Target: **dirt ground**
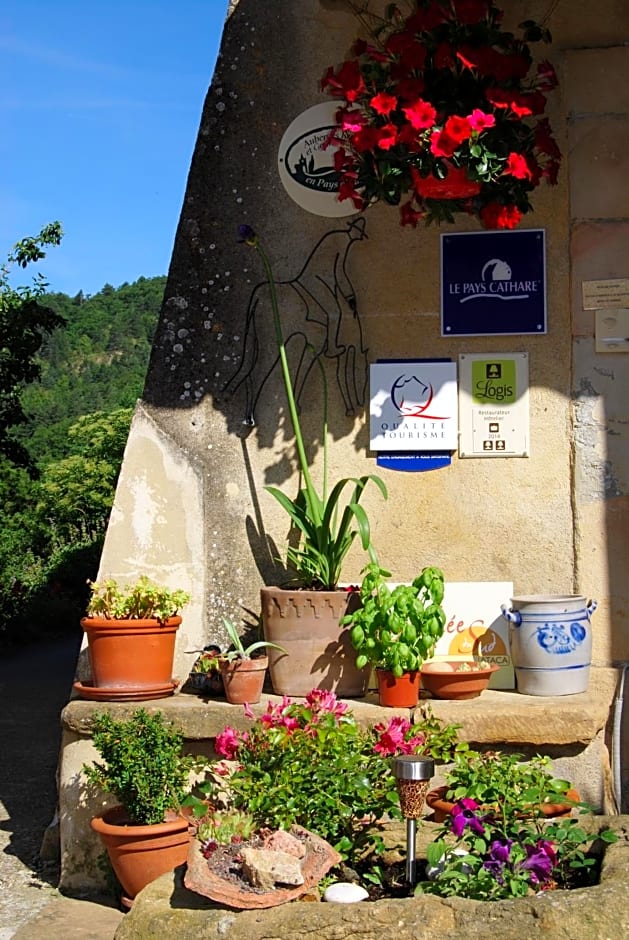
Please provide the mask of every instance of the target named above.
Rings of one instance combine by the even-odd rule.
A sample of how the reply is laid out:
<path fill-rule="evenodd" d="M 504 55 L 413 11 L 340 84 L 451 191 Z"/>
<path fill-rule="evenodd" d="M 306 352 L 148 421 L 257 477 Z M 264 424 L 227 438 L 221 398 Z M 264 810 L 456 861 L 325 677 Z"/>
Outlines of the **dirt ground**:
<path fill-rule="evenodd" d="M 0 647 L 0 888 L 0 940 L 9 940 L 20 927 L 36 916 L 47 903 L 57 895 L 58 866 L 55 858 L 42 863 L 39 856 L 43 838 L 55 815 L 56 803 L 56 773 L 60 739 L 60 713 L 69 698 L 81 636 L 79 625 L 75 634 L 53 640 L 33 643 L 23 647 Z"/>

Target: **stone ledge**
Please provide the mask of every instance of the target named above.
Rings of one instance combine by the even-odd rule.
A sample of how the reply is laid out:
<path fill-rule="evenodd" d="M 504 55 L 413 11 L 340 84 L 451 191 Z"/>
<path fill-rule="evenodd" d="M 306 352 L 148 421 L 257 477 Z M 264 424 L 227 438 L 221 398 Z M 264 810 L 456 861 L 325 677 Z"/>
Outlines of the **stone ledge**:
<path fill-rule="evenodd" d="M 629 935 L 629 909 L 626 904 L 629 885 L 629 816 L 606 818 L 596 817 L 596 830 L 608 823 L 618 834 L 619 841 L 606 849 L 600 885 L 576 891 L 545 892 L 538 896 L 505 901 L 487 902 L 430 896 L 347 905 L 337 904 L 295 902 L 264 910 L 238 912 L 215 904 L 182 887 L 182 870 L 162 876 L 143 890 L 116 931 L 115 940 L 150 940 L 155 937 L 175 936 L 182 940 L 220 940 L 245 937 L 249 940 L 262 940 L 269 937 L 288 940 L 301 936 L 316 937 L 320 940 L 368 940 L 393 935 L 399 940 L 476 940 L 496 936 L 504 940 L 528 940 L 539 933 L 550 940 L 608 940 Z"/>
<path fill-rule="evenodd" d="M 460 739 L 478 744 L 528 745 L 563 746 L 573 744 L 586 745 L 593 741 L 608 722 L 617 684 L 618 671 L 612 668 L 592 667 L 588 692 L 567 696 L 545 697 L 521 695 L 514 691 L 487 690 L 479 698 L 465 701 L 428 700 L 435 715 L 447 722 L 460 724 Z M 121 717 L 128 716 L 140 706 L 151 710 L 160 709 L 181 727 L 187 740 L 194 741 L 213 739 L 227 724 L 244 731 L 249 725 L 242 706 L 231 705 L 218 698 L 202 698 L 195 694 L 181 693 L 168 698 L 141 703 L 100 703 L 74 699 L 62 710 L 62 724 L 66 729 L 82 736 L 90 736 L 94 712 L 107 710 Z M 370 692 L 365 698 L 347 701 L 358 721 L 365 724 L 387 721 L 395 714 L 412 714 L 410 709 L 397 710 L 379 707 L 376 693 Z M 252 707 L 254 714 L 259 715 L 266 709 L 267 701 L 280 702 L 282 697 L 264 694 L 260 703 Z"/>

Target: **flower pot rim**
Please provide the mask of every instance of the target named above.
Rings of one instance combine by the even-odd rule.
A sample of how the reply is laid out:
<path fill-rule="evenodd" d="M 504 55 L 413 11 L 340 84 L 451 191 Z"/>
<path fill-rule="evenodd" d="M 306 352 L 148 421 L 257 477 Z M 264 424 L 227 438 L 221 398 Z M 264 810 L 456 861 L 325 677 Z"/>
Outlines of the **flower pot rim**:
<path fill-rule="evenodd" d="M 463 677 L 467 678 L 474 677 L 482 677 L 488 674 L 490 675 L 497 671 L 501 668 L 499 664 L 494 663 L 485 668 L 481 669 L 462 670 L 445 668 L 450 665 L 455 666 L 460 666 L 466 664 L 477 664 L 479 661 L 472 659 L 467 659 L 463 660 L 447 660 L 431 663 L 423 663 L 421 669 L 422 676 L 426 674 L 429 675 Z"/>
<path fill-rule="evenodd" d="M 118 804 L 107 809 L 93 817 L 90 822 L 91 827 L 96 833 L 113 835 L 121 832 L 136 836 L 144 836 L 164 832 L 178 831 L 189 827 L 190 821 L 185 815 L 175 810 L 169 810 L 164 821 L 160 823 L 150 824 L 135 824 L 130 821 L 128 813 L 122 804 Z"/>
<path fill-rule="evenodd" d="M 450 787 L 446 784 L 429 790 L 426 795 L 425 800 L 426 804 L 432 809 L 447 815 L 451 814 L 454 803 L 445 797 Z M 580 794 L 576 789 L 570 788 L 565 795 L 566 799 L 570 802 L 540 803 L 544 816 L 556 816 L 565 814 L 573 809 L 573 804 L 580 802 Z M 483 811 L 492 809 L 492 804 L 480 807 Z"/>
<path fill-rule="evenodd" d="M 182 619 L 181 615 L 176 614 L 163 620 L 156 618 L 110 618 L 95 616 L 87 616 L 82 617 L 80 623 L 84 630 L 89 628 L 90 626 L 99 627 L 105 626 L 115 628 L 116 625 L 133 625 L 139 627 L 145 627 L 150 626 L 154 627 L 173 626 L 181 625 Z"/>

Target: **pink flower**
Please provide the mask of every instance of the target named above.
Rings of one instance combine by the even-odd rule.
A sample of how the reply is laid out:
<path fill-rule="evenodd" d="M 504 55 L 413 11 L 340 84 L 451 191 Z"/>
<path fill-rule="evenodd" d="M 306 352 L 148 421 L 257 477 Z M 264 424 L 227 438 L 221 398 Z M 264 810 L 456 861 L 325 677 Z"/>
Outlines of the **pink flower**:
<path fill-rule="evenodd" d="M 229 760 L 233 760 L 237 753 L 240 743 L 238 731 L 230 726 L 226 726 L 223 731 L 216 736 L 215 743 L 215 750 L 219 757 L 223 757 Z"/>
<path fill-rule="evenodd" d="M 323 712 L 330 713 L 338 717 L 344 714 L 348 708 L 347 704 L 339 702 L 335 694 L 329 690 L 313 689 L 306 697 L 306 703 L 311 708 L 314 713 Z"/>
<path fill-rule="evenodd" d="M 474 109 L 472 113 L 466 117 L 472 130 L 479 133 L 488 128 L 495 126 L 496 121 L 494 115 L 488 114 L 479 109 Z"/>
<path fill-rule="evenodd" d="M 390 756 L 400 753 L 409 753 L 406 749 L 405 735 L 409 730 L 411 726 L 408 720 L 399 716 L 393 716 L 386 727 L 383 723 L 374 726 L 374 730 L 381 735 L 374 747 L 374 751 L 384 756 Z"/>
<path fill-rule="evenodd" d="M 255 720 L 255 715 L 252 710 L 250 705 L 248 702 L 244 704 L 244 713 L 247 718 L 251 720 Z"/>

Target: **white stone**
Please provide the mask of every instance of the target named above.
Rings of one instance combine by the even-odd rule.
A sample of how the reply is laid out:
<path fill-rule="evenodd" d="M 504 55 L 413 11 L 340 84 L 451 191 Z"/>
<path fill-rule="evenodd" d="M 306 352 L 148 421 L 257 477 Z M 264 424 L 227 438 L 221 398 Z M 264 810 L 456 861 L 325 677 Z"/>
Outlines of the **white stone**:
<path fill-rule="evenodd" d="M 331 885 L 327 887 L 323 895 L 323 900 L 327 902 L 346 903 L 353 903 L 365 900 L 369 897 L 368 893 L 365 889 L 358 885 L 353 883 L 344 883 L 340 882 Z"/>

